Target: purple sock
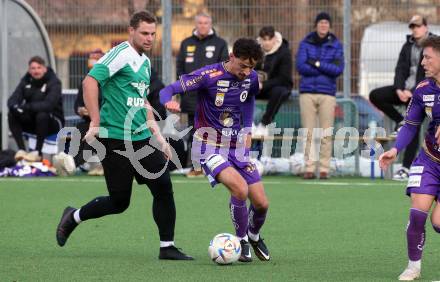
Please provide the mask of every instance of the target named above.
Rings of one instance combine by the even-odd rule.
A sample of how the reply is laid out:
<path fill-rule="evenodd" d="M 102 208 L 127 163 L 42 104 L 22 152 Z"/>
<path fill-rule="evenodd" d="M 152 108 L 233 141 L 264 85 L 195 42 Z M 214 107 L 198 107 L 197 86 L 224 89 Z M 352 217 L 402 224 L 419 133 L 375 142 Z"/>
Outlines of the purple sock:
<path fill-rule="evenodd" d="M 267 212 L 267 209 L 263 211 L 259 211 L 255 209 L 253 205 L 251 204 L 249 208 L 249 231 L 253 234 L 259 234 L 259 232 L 265 221 Z"/>
<path fill-rule="evenodd" d="M 230 208 L 231 218 L 236 231 L 236 236 L 240 237 L 242 238 L 246 236 L 246 234 L 248 227 L 248 212 L 246 204 L 246 201 L 240 200 L 236 198 L 233 196 L 231 196 L 230 201 Z"/>
<path fill-rule="evenodd" d="M 421 259 L 422 254 L 425 241 L 425 225 L 428 213 L 412 208 L 410 211 L 409 220 L 407 228 L 407 236 L 408 256 L 411 261 L 417 261 Z"/>

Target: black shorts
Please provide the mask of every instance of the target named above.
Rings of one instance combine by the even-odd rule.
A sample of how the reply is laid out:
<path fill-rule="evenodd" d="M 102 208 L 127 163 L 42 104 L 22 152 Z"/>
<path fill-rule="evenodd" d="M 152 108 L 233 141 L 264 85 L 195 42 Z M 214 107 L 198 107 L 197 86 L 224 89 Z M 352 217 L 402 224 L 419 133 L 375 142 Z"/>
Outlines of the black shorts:
<path fill-rule="evenodd" d="M 133 154 L 128 158 L 114 151 L 127 151 L 123 140 L 104 138 L 98 140 L 106 147 L 106 154 L 102 162 L 103 168 L 108 190 L 112 192 L 116 192 L 131 191 L 133 179 L 134 177 L 139 184 L 147 184 L 147 185 L 165 173 L 168 173 L 167 162 L 163 153 L 159 150 L 152 147 L 149 143 L 149 138 L 145 140 L 128 142 L 133 146 L 134 155 L 139 155 L 147 150 L 148 154 L 143 158 L 139 160 L 134 160 Z"/>

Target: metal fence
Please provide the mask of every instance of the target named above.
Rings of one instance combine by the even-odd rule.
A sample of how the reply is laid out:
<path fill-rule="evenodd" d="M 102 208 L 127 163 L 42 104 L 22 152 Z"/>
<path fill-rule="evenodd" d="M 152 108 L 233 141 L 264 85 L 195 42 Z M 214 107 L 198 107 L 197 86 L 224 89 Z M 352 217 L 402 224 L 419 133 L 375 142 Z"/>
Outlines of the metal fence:
<path fill-rule="evenodd" d="M 341 0 L 224 0 L 171 0 L 172 8 L 171 44 L 173 57 L 177 53 L 180 42 L 192 32 L 194 25 L 194 17 L 198 12 L 203 11 L 212 14 L 215 30 L 231 45 L 235 39 L 243 36 L 256 37 L 260 28 L 265 25 L 273 25 L 289 41 L 293 56 L 295 55 L 300 41 L 309 31 L 313 30 L 315 15 L 321 11 L 326 11 L 332 16 L 332 30 L 342 42 L 343 40 L 344 3 L 350 2 Z M 108 0 L 104 1 L 90 0 L 65 1 L 61 0 L 27 0 L 42 19 L 47 29 L 54 48 L 57 61 L 57 68 L 65 88 L 75 88 L 87 70 L 85 55 L 92 50 L 100 48 L 106 51 L 114 45 L 126 39 L 126 28 L 129 15 L 138 10 L 147 9 L 152 11 L 162 20 L 163 11 L 160 0 Z M 430 24 L 438 24 L 440 2 L 436 0 L 353 0 L 351 4 L 350 14 L 351 20 L 351 92 L 357 94 L 359 87 L 359 70 L 361 50 L 361 42 L 365 29 L 375 23 L 393 21 L 407 23 L 412 14 L 417 12 L 427 17 Z M 161 49 L 162 28 L 159 24 L 158 40 L 155 47 L 150 55 L 153 59 L 155 68 L 161 73 Z M 395 25 L 390 24 L 389 28 L 385 25 L 384 32 L 392 33 Z M 294 87 L 297 88 L 299 79 L 298 73 L 294 72 Z M 342 90 L 342 76 L 338 82 L 338 89 Z M 389 61 L 390 69 L 394 69 L 395 61 Z M 383 53 L 387 50 L 376 50 Z"/>

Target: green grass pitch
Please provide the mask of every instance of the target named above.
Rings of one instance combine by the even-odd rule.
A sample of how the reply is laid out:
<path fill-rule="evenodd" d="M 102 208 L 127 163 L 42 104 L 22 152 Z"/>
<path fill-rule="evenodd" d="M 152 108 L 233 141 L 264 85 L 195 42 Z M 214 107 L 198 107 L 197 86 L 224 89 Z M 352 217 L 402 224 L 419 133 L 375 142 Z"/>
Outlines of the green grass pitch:
<path fill-rule="evenodd" d="M 228 193 L 222 185 L 212 190 L 206 179 L 189 180 L 175 175 L 173 179 L 177 210 L 176 245 L 195 257 L 196 261 L 161 261 L 157 259 L 159 248 L 157 230 L 151 215 L 151 196 L 146 187 L 134 185 L 131 206 L 125 213 L 83 223 L 75 231 L 64 248 L 57 247 L 55 239 L 55 230 L 62 211 L 66 205 L 80 206 L 96 196 L 106 194 L 104 178 L 82 177 L 34 179 L 25 180 L 9 179 L 0 180 L 0 281 L 394 281 L 407 264 L 405 230 L 408 216 L 409 200 L 404 194 L 405 183 L 388 181 L 353 178 L 334 178 L 328 181 L 305 181 L 295 177 L 265 177 L 264 182 L 270 202 L 270 210 L 262 234 L 271 252 L 272 258 L 270 262 L 261 262 L 256 259 L 250 264 L 236 263 L 229 266 L 218 266 L 211 262 L 207 254 L 208 242 L 217 233 L 233 231 L 228 212 Z M 427 223 L 427 241 L 421 276 L 427 281 L 440 280 L 439 256 L 440 236 Z"/>

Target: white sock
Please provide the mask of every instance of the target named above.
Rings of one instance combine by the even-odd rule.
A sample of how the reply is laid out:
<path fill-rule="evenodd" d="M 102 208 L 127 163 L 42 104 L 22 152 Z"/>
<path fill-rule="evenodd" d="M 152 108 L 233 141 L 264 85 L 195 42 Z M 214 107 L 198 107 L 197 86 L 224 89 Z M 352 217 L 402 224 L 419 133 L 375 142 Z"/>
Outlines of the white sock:
<path fill-rule="evenodd" d="M 248 242 L 248 235 L 243 236 L 245 237 L 238 237 L 237 235 L 237 238 L 241 241 L 242 240 L 246 240 L 244 241 Z"/>
<path fill-rule="evenodd" d="M 251 240 L 254 241 L 258 241 L 260 236 L 258 235 L 260 234 L 254 234 L 249 231 L 248 230 L 248 235 Z"/>
<path fill-rule="evenodd" d="M 77 224 L 79 224 L 83 221 L 81 221 L 79 213 L 80 209 L 78 209 L 74 212 L 73 217 L 74 219 Z"/>
<path fill-rule="evenodd" d="M 409 259 L 408 268 L 412 268 L 421 269 L 421 260 L 416 261 L 412 261 L 410 260 Z"/>
<path fill-rule="evenodd" d="M 161 248 L 165 247 L 174 246 L 174 241 L 160 241 L 160 246 Z"/>

